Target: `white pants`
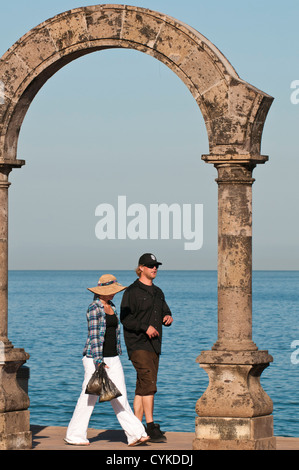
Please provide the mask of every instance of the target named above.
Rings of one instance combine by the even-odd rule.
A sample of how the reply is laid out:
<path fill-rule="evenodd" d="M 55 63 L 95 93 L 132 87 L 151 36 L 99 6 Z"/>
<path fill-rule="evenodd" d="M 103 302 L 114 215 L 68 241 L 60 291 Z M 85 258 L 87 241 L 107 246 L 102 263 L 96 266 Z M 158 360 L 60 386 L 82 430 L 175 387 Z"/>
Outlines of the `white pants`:
<path fill-rule="evenodd" d="M 114 357 L 104 358 L 104 362 L 109 368 L 106 370 L 109 377 L 123 395 L 110 401 L 117 418 L 126 435 L 128 443 L 129 444 L 143 437 L 147 436 L 143 425 L 140 421 L 134 414 L 128 402 L 124 375 L 122 365 L 118 356 Z M 95 395 L 84 394 L 87 384 L 95 370 L 95 366 L 92 358 L 84 356 L 82 360 L 85 372 L 81 395 L 78 400 L 71 420 L 68 426 L 65 440 L 70 443 L 88 443 L 87 432 L 89 421 L 95 405 L 99 397 Z"/>

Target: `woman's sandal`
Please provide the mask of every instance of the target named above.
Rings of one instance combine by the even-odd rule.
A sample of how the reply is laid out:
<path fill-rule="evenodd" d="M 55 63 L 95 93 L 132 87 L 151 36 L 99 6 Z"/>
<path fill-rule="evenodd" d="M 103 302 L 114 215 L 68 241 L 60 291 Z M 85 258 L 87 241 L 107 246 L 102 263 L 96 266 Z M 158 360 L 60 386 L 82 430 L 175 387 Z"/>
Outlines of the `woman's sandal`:
<path fill-rule="evenodd" d="M 150 440 L 150 437 L 148 436 L 144 437 L 141 437 L 141 438 L 137 440 L 132 442 L 133 443 L 128 444 L 128 446 L 136 446 L 144 444 Z"/>
<path fill-rule="evenodd" d="M 76 443 L 69 441 L 66 439 L 63 440 L 67 443 L 66 444 L 70 445 L 79 446 L 89 446 L 90 444 L 90 442 L 86 442 Z"/>

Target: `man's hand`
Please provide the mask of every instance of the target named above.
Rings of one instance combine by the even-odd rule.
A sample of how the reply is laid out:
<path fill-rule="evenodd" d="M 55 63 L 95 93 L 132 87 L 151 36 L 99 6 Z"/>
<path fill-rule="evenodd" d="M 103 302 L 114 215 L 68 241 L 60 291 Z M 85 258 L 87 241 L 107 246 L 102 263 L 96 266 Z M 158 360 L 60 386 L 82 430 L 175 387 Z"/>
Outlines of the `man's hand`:
<path fill-rule="evenodd" d="M 172 325 L 171 324 L 173 321 L 173 319 L 171 315 L 166 315 L 167 316 L 164 316 L 163 320 L 163 324 L 166 326 Z"/>
<path fill-rule="evenodd" d="M 159 332 L 152 326 L 150 325 L 147 330 L 146 333 L 149 337 L 151 339 L 157 336 L 159 336 Z"/>

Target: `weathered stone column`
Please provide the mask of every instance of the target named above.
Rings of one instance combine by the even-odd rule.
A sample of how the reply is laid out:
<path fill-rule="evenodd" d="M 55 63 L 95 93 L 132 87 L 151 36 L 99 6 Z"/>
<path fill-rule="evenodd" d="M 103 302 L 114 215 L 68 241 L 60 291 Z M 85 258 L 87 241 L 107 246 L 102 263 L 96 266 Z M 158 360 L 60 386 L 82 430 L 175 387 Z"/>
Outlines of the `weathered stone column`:
<path fill-rule="evenodd" d="M 252 339 L 252 182 L 252 171 L 256 163 L 262 163 L 261 156 L 259 160 L 226 159 L 209 156 L 203 159 L 214 164 L 218 171 L 218 256 L 218 338 L 211 351 L 203 351 L 197 359 L 201 367 L 209 374 L 209 386 L 196 405 L 196 437 L 193 444 L 194 449 L 275 449 L 273 433 L 272 401 L 260 385 L 260 375 L 273 359 L 266 351 L 259 351 Z"/>
<path fill-rule="evenodd" d="M 218 171 L 218 229 L 218 340 L 212 349 L 247 350 L 257 350 L 256 346 L 252 340 L 252 182 L 252 165 L 245 166 L 237 164 L 221 164 L 216 166 Z"/>
<path fill-rule="evenodd" d="M 12 163 L 0 163 L 0 450 L 5 450 L 24 449 L 31 448 L 32 442 L 29 419 L 29 400 L 28 396 L 17 383 L 17 372 L 20 366 L 25 363 L 29 356 L 23 349 L 14 348 L 8 338 L 8 188 L 10 184 L 8 181 L 8 176 L 12 168 L 20 166 L 25 162 L 19 160 Z"/>
<path fill-rule="evenodd" d="M 0 339 L 2 347 L 2 351 L 11 348 L 12 346 L 7 337 L 8 329 L 8 317 L 7 313 L 8 309 L 7 295 L 8 281 L 8 189 L 10 184 L 8 181 L 8 176 L 11 170 L 11 167 L 4 165 L 0 165 Z"/>

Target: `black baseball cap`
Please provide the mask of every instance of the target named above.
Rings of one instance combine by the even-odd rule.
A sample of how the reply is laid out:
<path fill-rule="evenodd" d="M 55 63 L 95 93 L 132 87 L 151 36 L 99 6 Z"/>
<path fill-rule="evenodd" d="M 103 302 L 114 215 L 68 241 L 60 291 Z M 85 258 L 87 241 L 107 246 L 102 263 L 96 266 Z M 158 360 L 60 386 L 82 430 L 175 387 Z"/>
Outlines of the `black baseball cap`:
<path fill-rule="evenodd" d="M 162 265 L 162 263 L 157 261 L 156 256 L 150 253 L 144 253 L 139 259 L 139 265 L 145 265 L 149 266 Z"/>

